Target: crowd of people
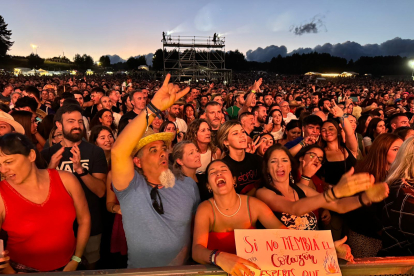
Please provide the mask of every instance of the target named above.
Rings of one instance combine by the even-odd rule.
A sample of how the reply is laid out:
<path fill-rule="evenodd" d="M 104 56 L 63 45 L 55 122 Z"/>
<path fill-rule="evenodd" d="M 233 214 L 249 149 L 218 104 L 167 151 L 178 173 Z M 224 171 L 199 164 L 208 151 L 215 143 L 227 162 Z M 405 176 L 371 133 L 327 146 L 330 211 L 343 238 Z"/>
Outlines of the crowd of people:
<path fill-rule="evenodd" d="M 256 76 L 237 74 L 233 83 L 229 85 L 201 82 L 191 84 L 170 82 L 170 74 L 162 81 L 149 80 L 142 76 L 32 77 L 0 75 L 0 222 L 5 248 L 0 263 L 1 273 L 64 271 L 115 268 L 137 268 L 182 265 L 199 263 L 216 265 L 232 275 L 250 274 L 249 267 L 259 268 L 255 263 L 237 256 L 233 229 L 252 229 L 331 230 L 338 257 L 352 262 L 354 258 L 382 256 L 413 256 L 414 172 L 414 83 L 358 78 L 334 80 L 316 84 L 313 80 L 296 76 L 283 79 L 273 79 L 269 76 L 251 81 Z"/>

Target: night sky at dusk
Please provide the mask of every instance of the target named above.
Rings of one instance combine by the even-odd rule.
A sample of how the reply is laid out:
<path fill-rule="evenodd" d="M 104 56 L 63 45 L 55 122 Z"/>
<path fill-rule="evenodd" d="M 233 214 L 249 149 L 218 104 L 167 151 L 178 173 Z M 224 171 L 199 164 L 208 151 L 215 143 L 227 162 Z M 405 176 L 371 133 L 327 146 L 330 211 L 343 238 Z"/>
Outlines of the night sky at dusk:
<path fill-rule="evenodd" d="M 366 1 L 362 0 L 332 1 L 224 1 L 108 1 L 104 0 L 94 1 L 74 0 L 70 1 L 42 0 L 38 1 L 20 0 L 7 1 L 2 0 L 0 12 L 13 34 L 11 39 L 15 42 L 8 54 L 15 55 L 29 55 L 32 51 L 30 44 L 38 44 L 38 53 L 43 59 L 64 54 L 71 59 L 78 53 L 91 55 L 96 61 L 102 55 L 117 55 L 124 59 L 134 56 L 153 53 L 162 46 L 161 40 L 163 31 L 174 31 L 173 35 L 187 35 L 212 36 L 215 31 L 226 36 L 226 50 L 238 49 L 245 54 L 249 51 L 247 58 L 251 60 L 265 60 L 279 52 L 281 46 L 286 46 L 282 50 L 288 53 L 300 48 L 310 48 L 327 43 L 349 45 L 353 47 L 362 47 L 367 44 L 378 44 L 379 54 L 387 54 L 391 49 L 402 55 L 414 55 L 414 31 L 413 24 L 414 0 L 396 1 Z M 350 51 L 351 58 L 355 50 L 347 46 L 343 51 Z M 392 44 L 381 46 L 382 42 L 392 40 Z M 271 44 L 278 47 L 272 48 L 264 49 Z M 348 41 L 357 42 L 353 44 L 342 44 Z M 255 51 L 259 46 L 265 50 Z M 396 36 L 402 40 L 393 40 Z"/>

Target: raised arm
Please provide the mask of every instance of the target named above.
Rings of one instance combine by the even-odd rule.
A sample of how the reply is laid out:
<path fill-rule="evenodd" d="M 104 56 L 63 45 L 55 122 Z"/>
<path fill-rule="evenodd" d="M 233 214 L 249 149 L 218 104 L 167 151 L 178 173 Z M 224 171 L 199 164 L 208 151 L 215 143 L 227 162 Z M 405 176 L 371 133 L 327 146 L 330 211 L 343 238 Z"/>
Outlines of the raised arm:
<path fill-rule="evenodd" d="M 348 149 L 352 152 L 355 157 L 357 156 L 358 148 L 358 143 L 355 135 L 351 125 L 348 119 L 344 117 L 344 111 L 336 105 L 335 101 L 333 99 L 332 102 L 333 106 L 330 110 L 330 111 L 336 118 L 340 118 L 344 132 L 345 132 L 345 142 Z"/>
<path fill-rule="evenodd" d="M 112 169 L 112 182 L 117 190 L 125 190 L 134 176 L 134 166 L 131 155 L 136 145 L 139 141 L 152 122 L 155 116 L 155 115 L 148 107 L 128 124 L 118 137 L 111 151 Z M 165 79 L 162 87 L 155 94 L 151 102 L 155 107 L 161 111 L 163 111 L 170 107 L 174 102 L 189 92 L 189 86 L 180 92 L 179 86 L 169 83 L 170 78 L 170 74 L 168 74 Z"/>

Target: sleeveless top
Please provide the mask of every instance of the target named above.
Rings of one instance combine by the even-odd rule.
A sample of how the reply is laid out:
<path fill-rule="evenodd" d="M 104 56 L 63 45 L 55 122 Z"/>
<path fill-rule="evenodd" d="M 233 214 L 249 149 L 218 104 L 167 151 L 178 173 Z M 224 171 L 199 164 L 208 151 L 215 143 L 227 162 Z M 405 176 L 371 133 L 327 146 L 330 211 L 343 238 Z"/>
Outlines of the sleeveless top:
<path fill-rule="evenodd" d="M 73 224 L 76 217 L 76 213 L 73 200 L 67 191 L 62 182 L 58 172 L 54 169 L 48 169 L 50 181 L 49 192 L 45 201 L 40 204 L 34 203 L 24 197 L 18 192 L 5 180 L 0 182 L 0 193 L 3 200 L 6 212 L 2 227 L 8 234 L 7 248 L 11 261 L 45 272 L 55 270 L 64 266 L 70 261 L 75 250 L 76 244 L 73 228 Z"/>
<path fill-rule="evenodd" d="M 212 160 L 213 162 L 213 155 L 211 151 L 211 149 L 207 148 L 209 149 L 205 152 L 207 153 L 200 154 L 201 167 L 197 168 L 196 172 L 197 174 L 201 174 L 205 173 L 205 171 L 208 165 Z"/>
<path fill-rule="evenodd" d="M 222 251 L 227 253 L 236 254 L 236 248 L 234 230 L 233 231 L 225 232 L 217 232 L 211 231 L 209 234 L 208 243 L 207 248 L 211 250 L 218 249 L 216 250 Z M 251 229 L 255 229 L 255 228 L 252 224 L 251 216 L 250 213 L 249 200 L 249 196 L 247 196 L 247 205 L 250 223 L 252 225 L 248 228 Z M 214 207 L 210 200 L 208 200 L 209 202 L 212 206 L 214 217 L 214 221 L 212 227 L 213 230 L 214 228 L 216 217 Z"/>
<path fill-rule="evenodd" d="M 341 161 L 330 161 L 326 160 L 324 164 L 322 166 L 323 171 L 324 169 L 325 177 L 325 182 L 332 185 L 336 185 L 339 181 L 344 173 L 345 173 L 351 169 L 351 167 L 355 166 L 357 160 L 356 159 L 352 153 L 345 146 L 345 150 L 348 152 L 348 156 L 345 160 Z"/>
<path fill-rule="evenodd" d="M 275 216 L 289 229 L 300 230 L 317 230 L 317 219 L 316 215 L 312 212 L 310 212 L 301 216 L 298 216 L 287 213 L 281 212 L 274 212 Z M 299 199 L 307 197 L 303 191 L 300 187 L 295 184 L 290 186 L 295 190 L 298 195 Z M 281 192 L 275 189 L 270 189 L 282 197 L 283 195 Z"/>

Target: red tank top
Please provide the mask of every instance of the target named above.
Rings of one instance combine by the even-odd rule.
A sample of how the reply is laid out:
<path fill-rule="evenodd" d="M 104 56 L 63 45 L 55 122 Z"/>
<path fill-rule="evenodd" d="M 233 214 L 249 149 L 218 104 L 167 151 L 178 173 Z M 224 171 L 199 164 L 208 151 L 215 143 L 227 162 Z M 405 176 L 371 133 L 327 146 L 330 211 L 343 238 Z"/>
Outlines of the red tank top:
<path fill-rule="evenodd" d="M 210 250 L 214 250 L 216 249 L 223 252 L 234 254 L 236 254 L 236 249 L 235 240 L 234 229 L 233 231 L 225 232 L 209 232 L 209 235 L 207 248 Z M 250 213 L 249 202 L 249 195 L 247 198 L 247 204 L 249 217 L 251 225 L 248 229 L 255 229 L 255 228 L 252 224 Z M 215 219 L 215 215 L 214 206 L 212 205 L 214 216 Z M 213 227 L 211 228 L 214 228 L 215 221 L 213 223 Z M 209 199 L 210 205 L 211 203 Z"/>
<path fill-rule="evenodd" d="M 41 204 L 37 204 L 32 202 L 25 198 L 19 193 L 5 180 L 0 182 L 0 193 L 4 202 L 6 213 L 2 227 L 8 234 L 7 248 L 11 260 L 16 262 L 41 271 L 48 271 L 55 270 L 64 266 L 70 261 L 75 250 L 76 244 L 73 229 L 73 224 L 76 217 L 76 213 L 73 200 L 65 188 L 57 171 L 53 169 L 49 171 L 50 184 L 48 198 Z"/>

